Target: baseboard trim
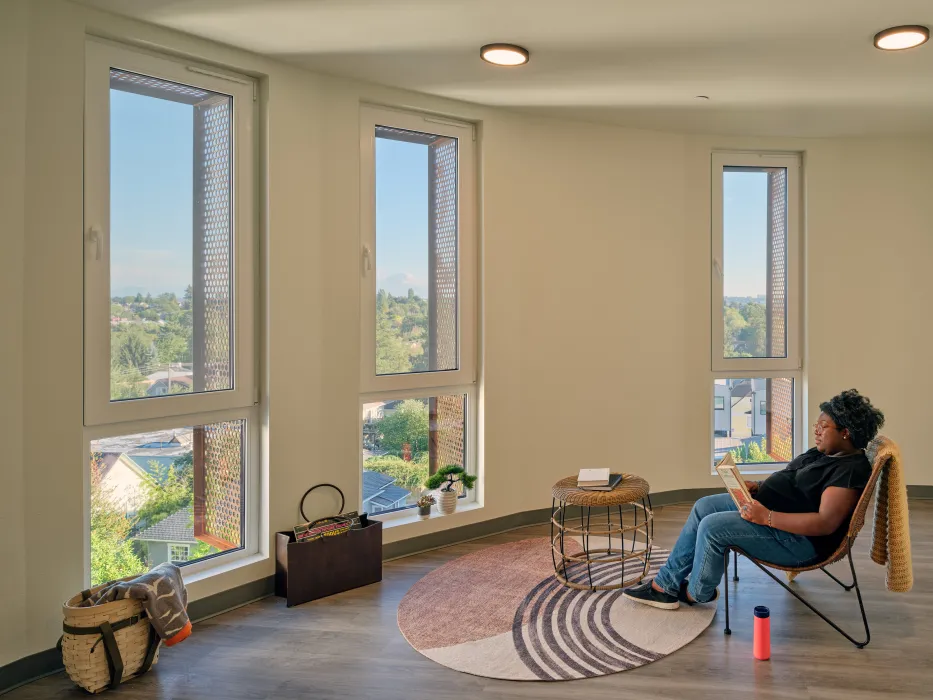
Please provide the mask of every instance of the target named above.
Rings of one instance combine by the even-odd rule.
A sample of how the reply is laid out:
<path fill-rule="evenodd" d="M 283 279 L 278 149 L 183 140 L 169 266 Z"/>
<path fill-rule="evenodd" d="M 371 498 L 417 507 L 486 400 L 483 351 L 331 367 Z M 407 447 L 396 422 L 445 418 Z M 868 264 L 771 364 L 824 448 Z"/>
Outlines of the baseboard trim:
<path fill-rule="evenodd" d="M 549 522 L 551 512 L 549 507 L 514 514 L 383 545 L 383 560 L 388 561 L 524 527 Z M 274 590 L 274 576 L 264 578 L 191 602 L 188 611 L 192 622 L 202 621 L 272 595 Z M 53 648 L 23 658 L 0 667 L 0 695 L 33 681 L 63 670 L 60 652 Z M 692 503 L 703 496 L 722 493 L 722 488 L 696 488 L 672 490 L 651 495 L 652 507 L 682 503 Z M 933 485 L 913 485 L 907 487 L 909 498 L 933 499 Z"/>
<path fill-rule="evenodd" d="M 472 524 L 414 537 L 383 545 L 383 561 L 407 557 L 415 554 L 469 541 L 520 528 L 549 522 L 551 515 L 551 508 L 542 508 L 508 515 Z M 651 494 L 652 507 L 682 503 L 692 503 L 702 496 L 722 493 L 722 488 L 696 488 L 675 490 Z M 567 511 L 569 517 L 579 517 L 579 509 L 572 507 Z"/>
<path fill-rule="evenodd" d="M 269 576 L 191 602 L 188 606 L 188 616 L 194 624 L 272 595 L 274 590 L 274 576 Z"/>
<path fill-rule="evenodd" d="M 62 671 L 63 667 L 61 654 L 55 647 L 22 658 L 0 667 L 0 696 L 17 688 L 44 677 Z"/>

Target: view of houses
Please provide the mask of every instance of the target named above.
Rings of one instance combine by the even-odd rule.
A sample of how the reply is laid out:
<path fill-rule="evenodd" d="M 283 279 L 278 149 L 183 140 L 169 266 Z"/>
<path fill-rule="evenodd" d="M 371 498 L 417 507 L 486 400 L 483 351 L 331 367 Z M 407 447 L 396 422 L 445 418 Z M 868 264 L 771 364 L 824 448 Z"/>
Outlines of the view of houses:
<path fill-rule="evenodd" d="M 148 568 L 163 562 L 183 563 L 210 553 L 212 548 L 194 536 L 193 499 L 192 428 L 183 428 L 101 439 L 92 442 L 92 495 L 96 501 L 96 508 L 110 513 L 110 518 L 96 519 L 103 524 L 92 541 L 100 544 L 99 556 L 115 547 L 124 549 L 122 560 Z M 125 521 L 125 527 L 111 532 L 107 528 L 118 516 Z M 98 565 L 106 569 L 110 562 L 101 562 L 98 556 Z M 122 538 L 123 542 L 109 541 Z"/>
<path fill-rule="evenodd" d="M 714 462 L 718 461 L 729 451 L 735 452 L 735 456 L 741 456 L 741 461 L 772 461 L 767 455 L 766 445 L 768 409 L 767 380 L 762 378 L 748 379 L 716 379 L 714 385 Z M 750 452 L 761 453 L 760 458 L 752 460 L 747 457 Z"/>
<path fill-rule="evenodd" d="M 192 291 L 190 285 L 180 299 L 172 291 L 155 295 L 138 293 L 134 296 L 112 296 L 111 301 L 110 323 L 111 329 L 111 398 L 115 400 L 189 392 L 193 391 L 192 336 Z"/>
<path fill-rule="evenodd" d="M 422 398 L 368 403 L 363 406 L 362 456 L 363 462 L 363 509 L 371 514 L 413 506 L 425 490 L 423 485 L 429 470 L 428 442 L 429 438 L 428 402 Z"/>
<path fill-rule="evenodd" d="M 409 490 L 397 486 L 393 477 L 371 471 L 366 470 L 362 471 L 362 505 L 363 511 L 371 514 L 393 510 L 405 507 L 407 501 L 412 494 Z"/>

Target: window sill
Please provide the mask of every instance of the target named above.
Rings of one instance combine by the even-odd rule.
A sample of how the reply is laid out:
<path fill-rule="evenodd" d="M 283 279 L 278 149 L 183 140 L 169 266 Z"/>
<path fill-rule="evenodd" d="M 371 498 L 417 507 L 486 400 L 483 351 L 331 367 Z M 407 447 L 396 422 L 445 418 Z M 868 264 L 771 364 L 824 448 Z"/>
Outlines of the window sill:
<path fill-rule="evenodd" d="M 774 466 L 764 467 L 764 466 L 752 468 L 748 468 L 748 465 L 738 465 L 739 473 L 744 476 L 769 476 L 774 473 L 782 470 L 786 467 L 788 463 L 769 463 Z M 714 468 L 711 472 L 711 476 L 718 476 L 718 474 Z"/>
<path fill-rule="evenodd" d="M 231 555 L 231 559 L 227 560 L 222 557 L 218 559 L 198 563 L 181 567 L 183 579 L 186 585 L 199 582 L 214 576 L 224 574 L 268 560 L 268 556 L 261 553 L 247 554 L 239 556 Z"/>
<path fill-rule="evenodd" d="M 423 518 L 419 515 L 416 508 L 382 515 L 376 515 L 370 516 L 371 519 L 381 521 L 384 529 L 391 528 L 403 525 L 408 525 L 421 522 L 426 522 L 437 521 L 443 519 L 456 518 L 460 515 L 473 512 L 482 509 L 482 505 L 474 501 L 466 504 L 458 505 L 457 510 L 453 513 L 449 515 L 443 515 L 436 511 L 436 507 L 432 512 L 430 516 Z"/>
<path fill-rule="evenodd" d="M 760 469 L 762 468 L 754 469 L 739 469 L 740 473 L 744 475 L 758 476 L 759 475 L 770 475 L 778 471 L 781 471 L 787 465 L 781 465 L 780 467 L 776 467 L 768 469 Z"/>

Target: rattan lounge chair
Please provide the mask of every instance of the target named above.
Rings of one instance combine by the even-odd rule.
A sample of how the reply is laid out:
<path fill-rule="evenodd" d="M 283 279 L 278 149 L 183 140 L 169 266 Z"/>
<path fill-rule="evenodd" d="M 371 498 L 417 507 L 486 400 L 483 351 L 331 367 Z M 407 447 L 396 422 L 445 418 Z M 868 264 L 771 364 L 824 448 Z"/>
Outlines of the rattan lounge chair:
<path fill-rule="evenodd" d="M 862 648 L 870 642 L 870 631 L 852 557 L 852 547 L 858 534 L 864 526 L 869 504 L 874 494 L 876 485 L 888 462 L 887 458 L 879 455 L 881 445 L 890 442 L 887 438 L 879 436 L 867 447 L 866 454 L 872 462 L 872 473 L 870 479 L 851 516 L 847 536 L 833 554 L 824 561 L 805 567 L 793 568 L 785 567 L 752 558 L 739 547 L 728 547 L 724 555 L 725 571 L 725 634 L 731 634 L 729 619 L 729 589 L 728 578 L 730 549 L 733 553 L 734 561 L 734 581 L 738 581 L 738 554 L 744 556 L 858 648 Z M 865 632 L 864 640 L 860 641 L 851 636 L 825 615 L 789 585 L 799 573 L 820 569 L 847 592 L 855 589 Z M 825 568 L 830 565 L 847 558 L 852 575 L 852 584 L 843 583 Z M 787 572 L 788 584 L 781 580 L 771 569 Z"/>

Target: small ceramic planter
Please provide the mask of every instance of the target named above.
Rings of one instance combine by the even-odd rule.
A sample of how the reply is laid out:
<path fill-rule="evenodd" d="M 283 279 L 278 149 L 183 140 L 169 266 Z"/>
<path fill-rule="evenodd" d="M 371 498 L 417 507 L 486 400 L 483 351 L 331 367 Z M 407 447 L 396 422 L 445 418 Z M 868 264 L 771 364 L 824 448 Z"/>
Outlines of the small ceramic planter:
<path fill-rule="evenodd" d="M 438 507 L 441 514 L 446 515 L 453 514 L 456 510 L 458 499 L 458 492 L 455 490 L 447 491 L 441 490 L 437 492 L 439 500 L 438 501 Z"/>
<path fill-rule="evenodd" d="M 419 506 L 419 515 L 421 519 L 428 519 L 431 514 L 431 504 L 426 506 Z"/>

